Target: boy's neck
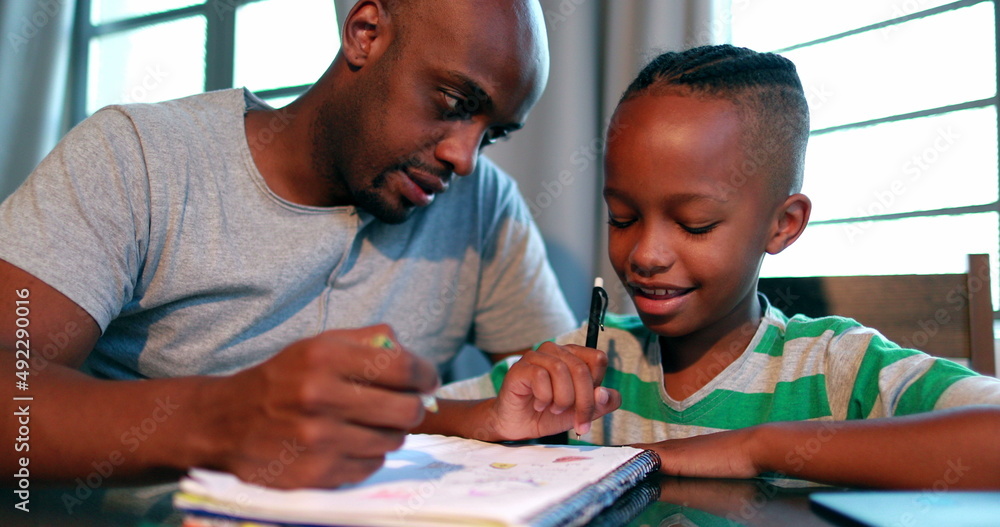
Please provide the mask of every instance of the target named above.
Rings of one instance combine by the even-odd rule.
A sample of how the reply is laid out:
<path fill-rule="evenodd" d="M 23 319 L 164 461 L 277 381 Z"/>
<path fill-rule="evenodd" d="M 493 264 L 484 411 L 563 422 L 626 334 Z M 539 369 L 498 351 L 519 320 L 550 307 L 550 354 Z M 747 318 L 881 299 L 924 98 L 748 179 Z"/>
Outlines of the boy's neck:
<path fill-rule="evenodd" d="M 659 337 L 664 375 L 664 385 L 668 395 L 678 401 L 685 399 L 706 385 L 745 352 L 759 326 L 762 316 L 761 308 L 754 295 L 754 300 L 742 314 L 721 322 L 723 326 L 716 325 L 703 331 L 679 337 Z"/>

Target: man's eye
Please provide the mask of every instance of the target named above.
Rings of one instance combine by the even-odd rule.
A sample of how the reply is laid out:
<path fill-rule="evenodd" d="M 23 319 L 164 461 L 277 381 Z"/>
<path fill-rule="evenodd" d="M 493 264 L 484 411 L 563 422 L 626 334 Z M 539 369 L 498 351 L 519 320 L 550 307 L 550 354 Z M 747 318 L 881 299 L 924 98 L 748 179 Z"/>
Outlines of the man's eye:
<path fill-rule="evenodd" d="M 509 137 L 509 131 L 502 129 L 488 129 L 485 133 L 480 147 L 483 147 L 494 144 L 498 141 L 503 140 Z"/>
<path fill-rule="evenodd" d="M 442 92 L 446 109 L 444 113 L 445 118 L 452 119 L 467 119 L 470 115 L 468 102 L 463 98 L 448 92 Z"/>

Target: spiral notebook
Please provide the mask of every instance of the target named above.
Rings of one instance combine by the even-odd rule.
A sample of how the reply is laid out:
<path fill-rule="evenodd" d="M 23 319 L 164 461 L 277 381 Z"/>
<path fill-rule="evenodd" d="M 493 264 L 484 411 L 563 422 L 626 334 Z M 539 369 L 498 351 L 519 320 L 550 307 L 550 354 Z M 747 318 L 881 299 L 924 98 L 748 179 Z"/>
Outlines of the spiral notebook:
<path fill-rule="evenodd" d="M 183 480 L 173 502 L 178 509 L 191 513 L 235 519 L 299 525 L 411 526 L 573 526 L 585 524 L 660 465 L 654 452 L 628 447 L 608 447 L 553 445 L 504 445 L 453 437 L 417 434 L 408 436 L 402 449 L 389 454 L 383 467 L 362 483 L 331 489 L 278 490 L 247 483 L 225 473 L 193 468 Z"/>

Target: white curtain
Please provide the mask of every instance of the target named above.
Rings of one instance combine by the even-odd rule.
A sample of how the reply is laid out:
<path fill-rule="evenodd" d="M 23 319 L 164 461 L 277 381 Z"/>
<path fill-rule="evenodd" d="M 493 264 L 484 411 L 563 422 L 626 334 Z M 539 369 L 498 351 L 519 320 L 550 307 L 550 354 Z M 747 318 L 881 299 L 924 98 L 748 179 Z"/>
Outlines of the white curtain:
<path fill-rule="evenodd" d="M 68 92 L 69 54 L 76 2 L 65 0 L 19 0 L 0 3 L 0 99 L 4 107 L 0 114 L 0 201 L 13 192 L 68 129 Z"/>

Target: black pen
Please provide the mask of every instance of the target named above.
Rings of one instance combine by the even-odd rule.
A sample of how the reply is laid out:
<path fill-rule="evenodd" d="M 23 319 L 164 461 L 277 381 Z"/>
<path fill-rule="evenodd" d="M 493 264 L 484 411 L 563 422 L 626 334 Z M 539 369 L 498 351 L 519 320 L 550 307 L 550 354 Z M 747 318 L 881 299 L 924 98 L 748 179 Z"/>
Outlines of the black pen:
<path fill-rule="evenodd" d="M 588 320 L 588 326 L 585 346 L 596 349 L 599 332 L 604 329 L 604 319 L 608 305 L 608 296 L 603 287 L 603 279 L 597 276 L 594 283 Z"/>

